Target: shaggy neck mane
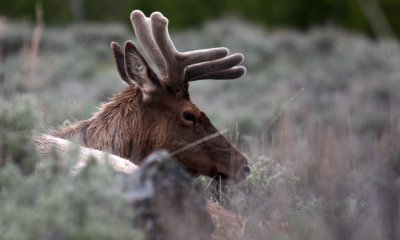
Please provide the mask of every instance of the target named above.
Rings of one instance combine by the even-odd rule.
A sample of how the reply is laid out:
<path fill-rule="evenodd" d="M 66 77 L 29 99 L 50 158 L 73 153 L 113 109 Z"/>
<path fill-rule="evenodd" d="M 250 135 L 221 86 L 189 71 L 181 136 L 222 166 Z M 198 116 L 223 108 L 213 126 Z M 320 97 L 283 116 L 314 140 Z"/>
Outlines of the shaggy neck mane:
<path fill-rule="evenodd" d="M 73 137 L 77 137 L 82 144 L 88 147 L 104 151 L 108 151 L 121 157 L 129 159 L 136 164 L 145 154 L 153 149 L 146 149 L 142 146 L 152 146 L 146 142 L 150 140 L 147 134 L 140 130 L 144 127 L 143 122 L 140 116 L 142 116 L 141 111 L 142 94 L 139 88 L 132 84 L 114 95 L 109 102 L 105 103 L 100 107 L 98 112 L 94 114 L 92 118 L 78 122 L 70 126 L 60 129 L 51 131 L 50 134 L 56 137 L 67 139 Z"/>

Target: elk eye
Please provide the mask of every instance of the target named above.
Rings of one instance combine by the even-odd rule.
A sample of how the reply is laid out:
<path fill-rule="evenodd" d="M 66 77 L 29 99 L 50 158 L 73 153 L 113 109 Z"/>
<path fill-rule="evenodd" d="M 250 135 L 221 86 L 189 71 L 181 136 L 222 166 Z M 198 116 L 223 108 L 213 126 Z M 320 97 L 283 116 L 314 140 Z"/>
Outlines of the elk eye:
<path fill-rule="evenodd" d="M 183 118 L 187 121 L 192 122 L 194 126 L 196 123 L 196 119 L 194 114 L 190 112 L 184 112 L 183 114 Z"/>

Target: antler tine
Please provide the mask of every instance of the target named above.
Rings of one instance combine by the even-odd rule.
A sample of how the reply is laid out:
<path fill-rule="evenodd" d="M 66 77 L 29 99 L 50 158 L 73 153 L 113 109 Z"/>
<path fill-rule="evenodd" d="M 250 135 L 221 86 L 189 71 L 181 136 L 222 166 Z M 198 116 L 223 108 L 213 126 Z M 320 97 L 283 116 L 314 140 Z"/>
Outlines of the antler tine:
<path fill-rule="evenodd" d="M 193 81 L 193 79 L 200 80 L 201 78 L 199 77 L 205 76 L 210 77 L 212 73 L 218 73 L 217 75 L 221 77 L 224 77 L 219 72 L 223 71 L 228 70 L 242 62 L 244 58 L 242 54 L 234 54 L 224 58 L 212 61 L 210 61 L 193 65 L 187 67 L 185 73 L 185 78 L 183 78 L 187 81 Z"/>
<path fill-rule="evenodd" d="M 163 56 L 159 50 L 158 46 L 153 37 L 153 32 L 151 28 L 151 20 L 144 15 L 140 10 L 136 10 L 131 13 L 130 17 L 136 35 L 139 41 L 152 61 L 156 66 L 162 78 L 168 75 L 168 73 L 165 60 L 164 61 Z"/>
<path fill-rule="evenodd" d="M 159 48 L 167 62 L 171 64 L 171 67 L 178 67 L 183 68 L 192 64 L 213 60 L 225 57 L 229 54 L 229 50 L 223 47 L 200 50 L 191 51 L 187 52 L 179 52 L 175 47 L 172 41 L 168 32 L 168 19 L 164 17 L 161 13 L 155 12 L 150 16 L 153 32 L 154 38 Z"/>
<path fill-rule="evenodd" d="M 218 64 L 214 67 L 218 70 L 222 70 L 227 68 L 218 68 L 220 66 L 232 63 L 236 63 L 228 68 L 233 67 L 242 61 L 242 57 L 235 55 L 228 57 L 228 59 L 221 64 L 217 60 L 225 57 L 229 54 L 229 50 L 223 47 L 185 52 L 179 52 L 175 47 L 168 32 L 168 19 L 164 17 L 161 13 L 155 12 L 150 16 L 154 38 L 159 48 L 165 59 L 169 75 L 169 81 L 176 81 L 177 85 L 185 81 L 185 68 L 191 65 L 201 63 L 203 62 L 210 63 L 214 60 Z M 240 57 L 239 61 L 236 60 Z M 210 64 L 206 65 L 210 67 Z"/>
<path fill-rule="evenodd" d="M 161 13 L 155 12 L 150 15 L 151 24 L 153 32 L 153 36 L 157 45 L 163 56 L 165 61 L 168 73 L 169 81 L 179 79 L 181 70 L 180 72 L 181 67 L 178 59 L 180 54 L 176 49 L 169 35 L 167 26 L 168 24 L 168 19 L 164 17 Z"/>
<path fill-rule="evenodd" d="M 226 57 L 229 53 L 228 49 L 224 47 L 220 47 L 218 48 L 214 48 L 198 50 L 185 52 L 181 53 L 181 58 L 183 62 L 182 65 L 187 66 L 194 64 L 203 62 L 210 61 Z"/>
<path fill-rule="evenodd" d="M 202 75 L 196 75 L 191 77 L 188 81 L 194 81 L 206 79 L 223 80 L 230 79 L 234 79 L 238 78 L 242 76 L 246 73 L 246 68 L 242 66 L 236 66 L 229 69 L 227 69 L 215 72 L 206 73 Z"/>
<path fill-rule="evenodd" d="M 149 19 L 140 11 L 136 10 L 131 13 L 131 20 L 138 38 L 152 60 L 157 66 L 164 80 L 169 82 L 173 88 L 178 88 L 185 82 L 209 78 L 212 79 L 230 79 L 237 78 L 243 75 L 246 71 L 244 67 L 234 67 L 243 61 L 243 55 L 239 54 L 235 54 L 228 56 L 229 52 L 228 49 L 223 47 L 185 52 L 179 52 L 175 47 L 170 37 L 168 30 L 168 19 L 164 17 L 161 13 L 157 12 L 152 13 Z"/>

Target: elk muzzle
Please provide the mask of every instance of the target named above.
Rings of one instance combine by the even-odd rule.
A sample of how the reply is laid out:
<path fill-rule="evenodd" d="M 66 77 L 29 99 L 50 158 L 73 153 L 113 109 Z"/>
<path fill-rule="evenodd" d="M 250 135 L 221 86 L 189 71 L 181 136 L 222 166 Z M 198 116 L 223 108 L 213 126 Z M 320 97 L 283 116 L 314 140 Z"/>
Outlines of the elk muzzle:
<path fill-rule="evenodd" d="M 232 173 L 231 177 L 234 182 L 237 182 L 242 180 L 249 176 L 251 173 L 251 169 L 248 163 L 248 161 L 246 157 L 241 153 L 235 149 L 231 157 L 231 165 Z"/>
<path fill-rule="evenodd" d="M 215 175 L 219 176 L 223 179 L 235 182 L 238 182 L 244 179 L 251 174 L 251 170 L 247 158 L 241 153 L 233 147 L 226 149 L 214 149 L 213 154 L 215 158 L 216 167 L 216 171 Z"/>

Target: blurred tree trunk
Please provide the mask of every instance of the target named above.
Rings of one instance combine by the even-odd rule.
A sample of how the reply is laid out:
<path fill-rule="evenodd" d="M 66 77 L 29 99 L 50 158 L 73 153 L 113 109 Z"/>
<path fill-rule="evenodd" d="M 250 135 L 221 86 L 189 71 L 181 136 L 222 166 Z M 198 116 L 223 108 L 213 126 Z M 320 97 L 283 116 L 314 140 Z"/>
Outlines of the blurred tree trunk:
<path fill-rule="evenodd" d="M 84 6 L 82 0 L 70 0 L 70 4 L 72 11 L 74 19 L 74 21 L 83 21 L 85 18 L 85 11 Z"/>

